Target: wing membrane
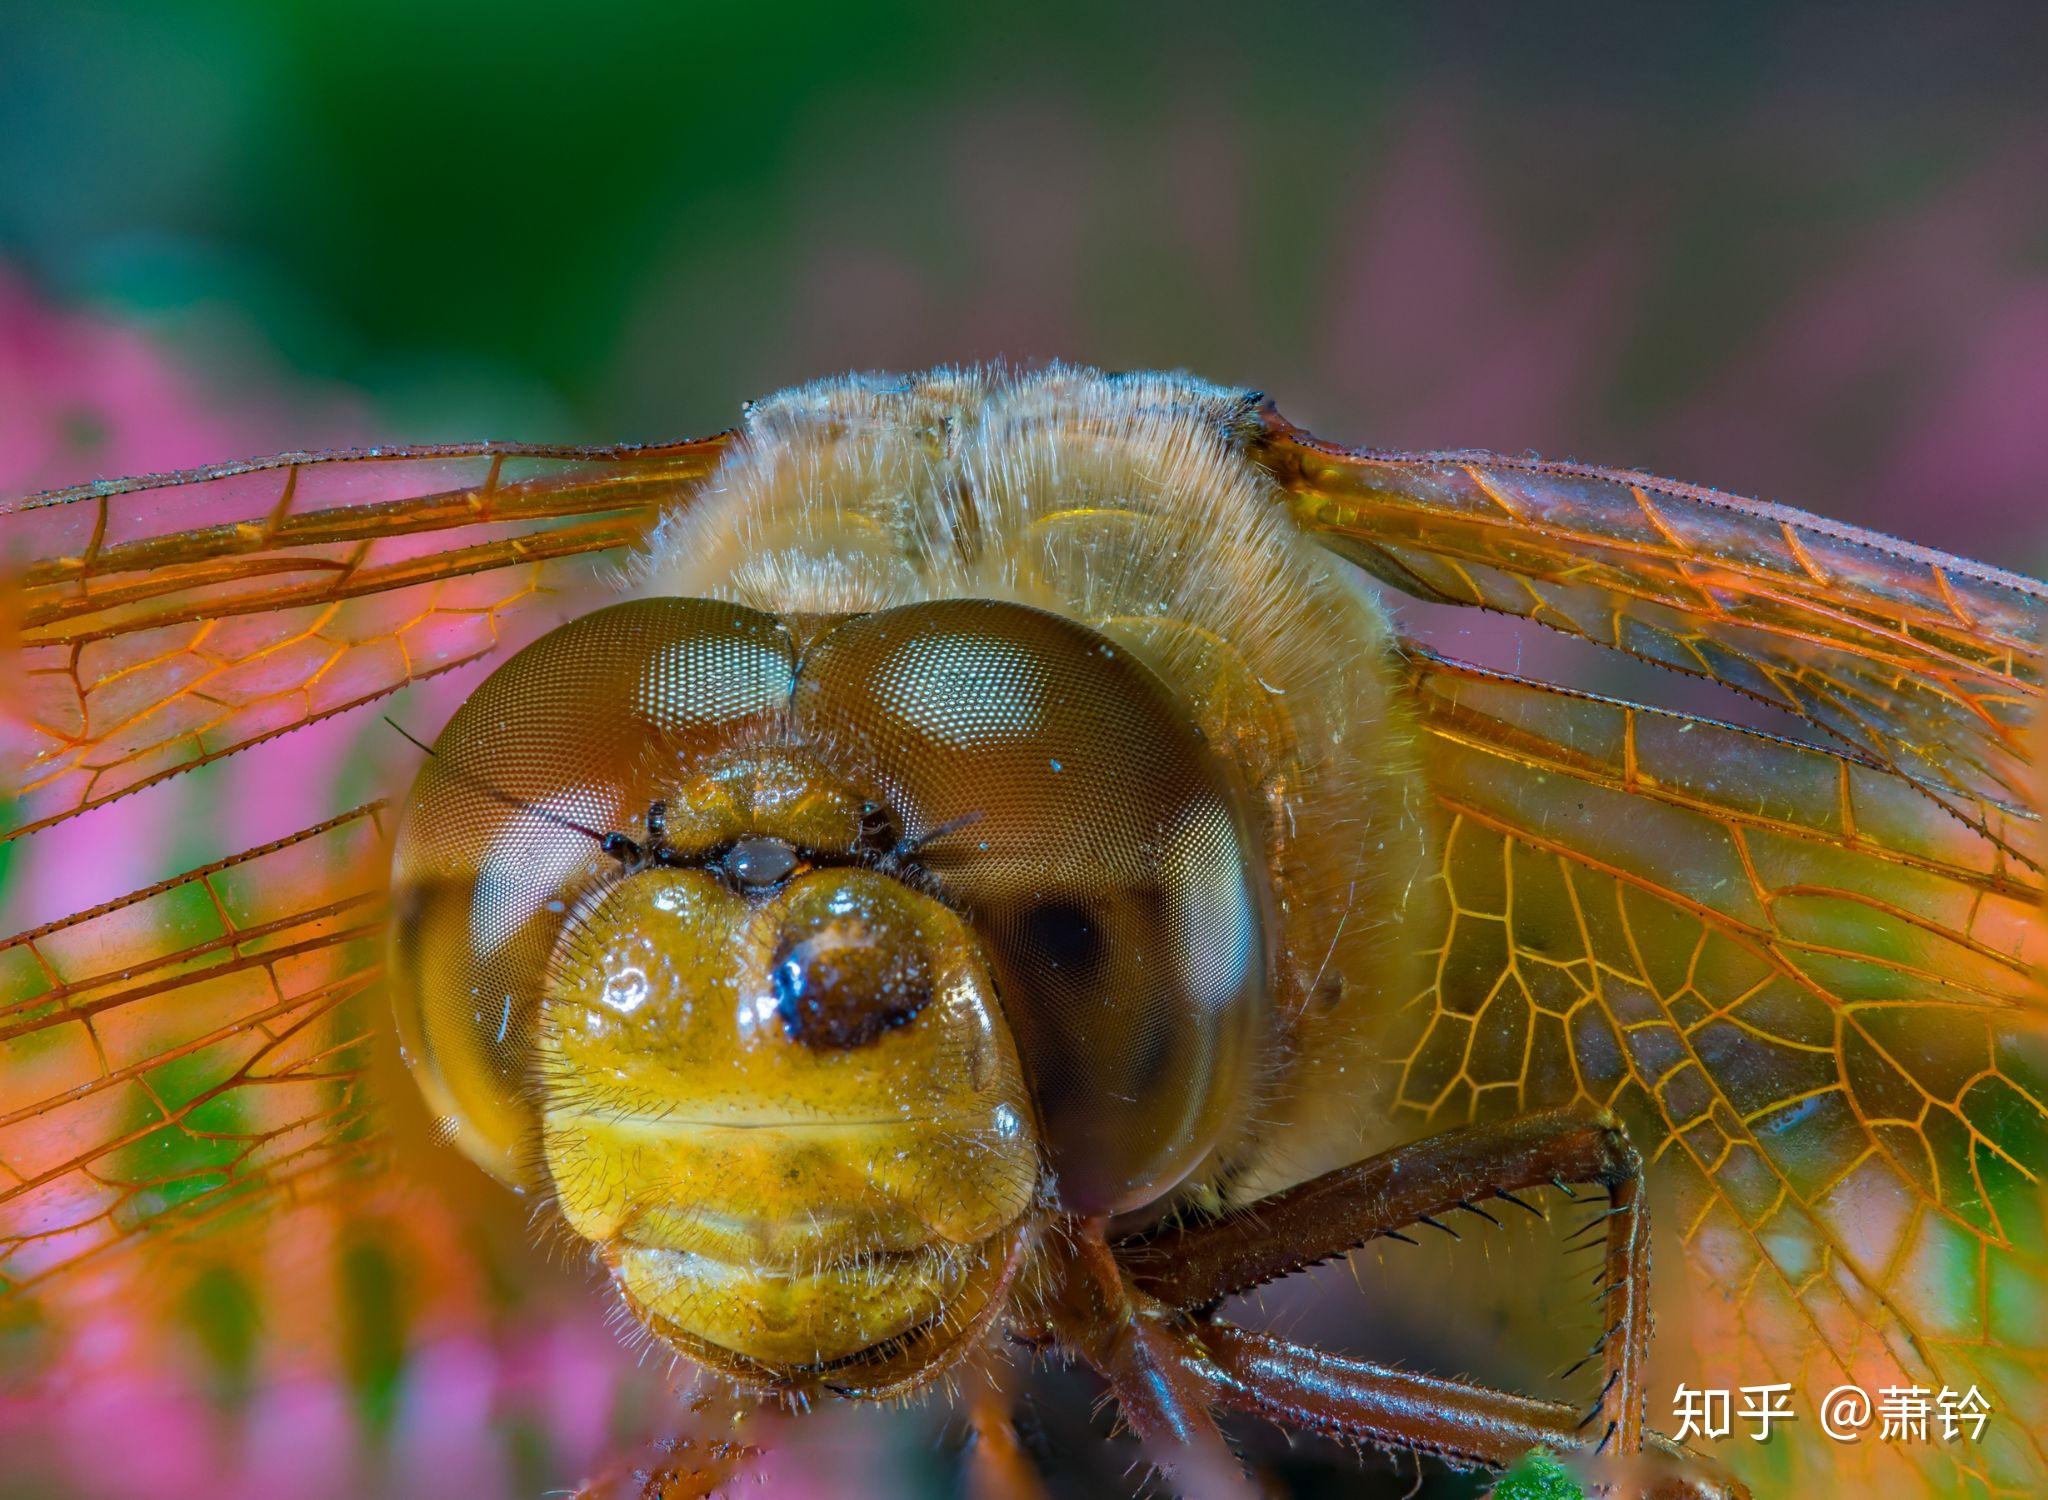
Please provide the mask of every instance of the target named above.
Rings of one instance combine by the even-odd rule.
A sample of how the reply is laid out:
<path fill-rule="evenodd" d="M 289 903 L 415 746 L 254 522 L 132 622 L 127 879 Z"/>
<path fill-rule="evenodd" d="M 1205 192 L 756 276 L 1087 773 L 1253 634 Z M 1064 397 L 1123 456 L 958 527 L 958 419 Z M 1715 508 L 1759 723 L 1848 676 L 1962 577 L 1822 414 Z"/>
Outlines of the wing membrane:
<path fill-rule="evenodd" d="M 7 643 L 19 664 L 0 707 L 0 791 L 13 793 L 3 836 L 42 846 L 68 817 L 489 654 L 547 625 L 611 551 L 631 544 L 717 461 L 723 439 L 653 448 L 567 449 L 484 445 L 279 458 L 61 491 L 0 507 Z M 277 1207 L 349 1191 L 367 1202 L 387 1163 L 366 1080 L 386 852 L 374 805 L 0 943 L 0 1302 L 42 1311 L 118 1283 L 132 1306 L 163 1301 L 138 1292 L 133 1267 L 202 1241 L 209 1257 L 274 1242 L 276 1233 L 206 1235 L 224 1222 L 275 1226 Z"/>
<path fill-rule="evenodd" d="M 35 1296 L 47 1285 L 233 1216 L 306 1195 L 365 1162 L 375 1147 L 363 1082 L 368 1011 L 360 1001 L 377 976 L 385 846 L 378 807 L 366 806 L 306 831 L 0 943 L 0 1302 Z"/>
<path fill-rule="evenodd" d="M 1432 984 L 1405 1016 L 1399 1103 L 1438 1124 L 1587 1097 L 1620 1110 L 1673 1193 L 1692 1284 L 1686 1304 L 1695 1326 L 1678 1378 L 1714 1387 L 1787 1380 L 1808 1400 L 1840 1384 L 1980 1387 L 2000 1414 L 1998 1434 L 1982 1446 L 1867 1444 L 1857 1453 L 1796 1430 L 1789 1439 L 1812 1484 L 1838 1488 L 1846 1466 L 1869 1463 L 1876 1494 L 1930 1493 L 1907 1483 L 1910 1464 L 1932 1492 L 1949 1493 L 1961 1468 L 1992 1494 L 2037 1494 L 2048 1480 L 2042 1406 L 2048 1386 L 2048 1329 L 2034 1312 L 2048 1296 L 2048 1018 L 2037 967 L 2048 955 L 2036 873 L 2007 859 L 2001 822 L 1981 832 L 1941 813 L 1901 776 L 1877 763 L 1679 715 L 1563 692 L 1418 655 L 1415 670 L 1435 789 L 1446 816 L 1444 928 Z"/>
<path fill-rule="evenodd" d="M 1674 669 L 1707 677 L 1798 715 L 1840 744 L 1905 777 L 1978 830 L 2030 835 L 2027 845 L 2005 844 L 2015 857 L 2039 863 L 2039 842 L 2002 813 L 2028 804 L 2026 727 L 2040 700 L 2048 589 L 2038 582 L 1798 512 L 1634 473 L 1471 453 L 1387 454 L 1336 449 L 1271 416 L 1258 448 L 1311 532 L 1395 586 L 1421 597 L 1506 611 Z"/>
<path fill-rule="evenodd" d="M 570 449 L 485 445 L 283 457 L 175 475 L 76 487 L 0 508 L 0 564 L 16 579 L 7 626 L 21 667 L 0 737 L 0 786 L 15 797 L 5 837 L 17 837 L 160 780 L 483 657 L 503 641 L 510 618 L 586 577 L 594 557 L 638 541 L 667 502 L 710 470 L 724 442 L 723 438 L 661 447 Z"/>

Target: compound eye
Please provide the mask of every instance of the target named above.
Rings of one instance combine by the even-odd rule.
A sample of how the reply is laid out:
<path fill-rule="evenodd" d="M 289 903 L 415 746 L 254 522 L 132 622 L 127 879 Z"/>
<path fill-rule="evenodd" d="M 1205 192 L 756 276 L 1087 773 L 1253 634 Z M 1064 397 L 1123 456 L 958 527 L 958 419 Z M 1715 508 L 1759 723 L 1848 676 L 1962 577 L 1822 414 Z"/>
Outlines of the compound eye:
<path fill-rule="evenodd" d="M 405 1053 L 431 1107 L 470 1156 L 509 1184 L 525 1183 L 536 1116 L 530 1085 L 533 1036 L 546 967 L 567 913 L 581 893 L 619 868 L 594 836 L 648 826 L 650 839 L 661 836 L 662 799 L 689 766 L 770 729 L 785 712 L 794 677 L 794 643 L 779 620 L 738 606 L 706 600 L 652 599 L 624 603 L 583 616 L 537 639 L 499 667 L 459 709 L 442 732 L 407 797 L 394 855 L 391 954 L 394 1004 Z M 750 853 L 747 868 L 765 876 L 778 856 L 767 847 Z"/>
<path fill-rule="evenodd" d="M 1225 764 L 1204 744 L 1174 692 L 1133 655 L 1080 623 L 1020 605 L 953 599 L 902 607 L 838 623 L 807 649 L 794 699 L 801 732 L 845 761 L 845 774 L 878 791 L 947 898 L 966 908 L 991 957 L 1001 1002 L 1028 1072 L 1061 1205 L 1078 1213 L 1114 1213 L 1144 1205 L 1166 1194 L 1216 1148 L 1244 1093 L 1267 1002 L 1268 891 L 1244 799 Z"/>

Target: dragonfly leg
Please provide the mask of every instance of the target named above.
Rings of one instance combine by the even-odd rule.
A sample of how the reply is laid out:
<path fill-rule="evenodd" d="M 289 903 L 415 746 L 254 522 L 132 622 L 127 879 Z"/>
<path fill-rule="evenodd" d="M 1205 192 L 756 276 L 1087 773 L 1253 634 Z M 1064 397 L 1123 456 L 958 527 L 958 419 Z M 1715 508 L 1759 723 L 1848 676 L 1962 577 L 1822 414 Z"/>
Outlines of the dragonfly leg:
<path fill-rule="evenodd" d="M 1249 1500 L 1256 1493 L 1210 1412 L 1213 1394 L 1197 1368 L 1205 1358 L 1176 1310 L 1130 1285 L 1104 1236 L 1101 1220 L 1075 1220 L 1051 1250 L 1051 1294 L 1047 1301 L 1050 1339 L 1091 1365 L 1107 1382 L 1124 1421 L 1181 1500 Z M 1028 1342 L 1042 1342 L 1036 1334 L 1025 1334 Z"/>
<path fill-rule="evenodd" d="M 1017 1372 L 998 1368 L 998 1361 L 986 1352 L 965 1362 L 961 1378 L 963 1402 L 970 1429 L 966 1492 L 969 1500 L 1046 1500 L 1046 1489 L 1015 1428 L 1011 1393 L 998 1384 L 1000 1376 Z"/>
<path fill-rule="evenodd" d="M 1594 1447 L 1626 1456 L 1640 1451 L 1644 1435 L 1645 1378 L 1649 1341 L 1649 1227 L 1639 1159 L 1614 1115 L 1576 1105 L 1448 1131 L 1338 1169 L 1217 1219 L 1184 1223 L 1120 1241 L 1114 1250 L 1133 1286 L 1173 1308 L 1196 1309 L 1361 1246 L 1418 1225 L 1446 1228 L 1441 1219 L 1457 1212 L 1486 1213 L 1494 1200 L 1523 1206 L 1515 1193 L 1540 1187 L 1587 1184 L 1604 1191 L 1603 1323 L 1598 1349 L 1604 1369 L 1600 1396 L 1586 1422 Z"/>
<path fill-rule="evenodd" d="M 1291 1429 L 1433 1455 L 1458 1463 L 1506 1468 L 1538 1446 L 1589 1459 L 1584 1472 L 1593 1491 L 1663 1500 L 1736 1500 L 1747 1491 L 1692 1453 L 1652 1433 L 1642 1455 L 1599 1457 L 1579 1414 L 1572 1407 L 1321 1352 L 1214 1320 L 1193 1320 L 1189 1329 L 1207 1358 L 1192 1367 L 1211 1387 L 1216 1404 L 1267 1418 Z"/>
<path fill-rule="evenodd" d="M 642 1443 L 637 1450 L 620 1455 L 598 1476 L 575 1490 L 574 1500 L 710 1500 L 725 1492 L 763 1450 L 759 1443 L 748 1439 L 767 1436 L 759 1429 L 765 1413 L 756 1399 L 716 1386 L 689 1401 L 681 1432 Z"/>

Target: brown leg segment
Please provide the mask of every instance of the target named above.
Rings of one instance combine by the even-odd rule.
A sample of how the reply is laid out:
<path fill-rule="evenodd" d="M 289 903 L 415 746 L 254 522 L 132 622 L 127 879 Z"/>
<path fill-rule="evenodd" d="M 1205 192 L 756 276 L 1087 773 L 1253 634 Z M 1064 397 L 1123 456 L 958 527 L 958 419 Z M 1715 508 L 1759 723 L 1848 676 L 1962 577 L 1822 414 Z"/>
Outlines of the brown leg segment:
<path fill-rule="evenodd" d="M 1568 1456 L 1593 1450 L 1581 1418 L 1568 1406 L 1336 1356 L 1214 1321 L 1192 1324 L 1191 1332 L 1209 1359 L 1194 1366 L 1218 1404 L 1263 1417 L 1290 1429 L 1430 1454 L 1454 1462 L 1506 1468 L 1540 1445 Z M 1734 1500 L 1747 1494 L 1741 1486 L 1669 1440 L 1651 1434 L 1642 1456 L 1606 1460 L 1586 1476 L 1596 1490 L 1664 1500 Z"/>
<path fill-rule="evenodd" d="M 1047 1492 L 1030 1458 L 1022 1446 L 1013 1422 L 1011 1398 L 999 1383 L 998 1359 L 986 1351 L 968 1360 L 961 1377 L 962 1393 L 972 1435 L 967 1453 L 967 1500 L 1047 1500 Z"/>
<path fill-rule="evenodd" d="M 1210 1413 L 1211 1394 L 1197 1368 L 1205 1359 L 1174 1310 L 1129 1285 L 1096 1220 L 1075 1222 L 1070 1238 L 1054 1254 L 1054 1292 L 1049 1308 L 1054 1338 L 1088 1362 L 1108 1383 L 1122 1417 L 1183 1500 L 1248 1500 L 1254 1491 Z"/>
<path fill-rule="evenodd" d="M 643 1443 L 635 1454 L 620 1456 L 599 1475 L 576 1490 L 574 1500 L 710 1500 L 726 1490 L 762 1450 L 742 1434 L 757 1433 L 763 1414 L 753 1399 L 720 1388 L 697 1396 L 688 1403 L 689 1415 L 680 1422 L 689 1431 Z"/>
<path fill-rule="evenodd" d="M 1486 1214 L 1481 1205 L 1494 1199 L 1520 1205 L 1516 1192 L 1549 1185 L 1598 1184 L 1606 1189 L 1603 1333 L 1597 1345 L 1605 1378 L 1589 1424 L 1595 1447 L 1630 1456 L 1642 1448 L 1647 1353 L 1649 1340 L 1648 1267 L 1649 1234 L 1639 1160 L 1613 1115 L 1574 1106 L 1446 1132 L 1334 1171 L 1220 1219 L 1177 1226 L 1121 1242 L 1115 1249 L 1134 1287 L 1175 1308 L 1198 1308 L 1327 1259 L 1420 1223 L 1444 1229 L 1440 1217 L 1459 1210 Z"/>

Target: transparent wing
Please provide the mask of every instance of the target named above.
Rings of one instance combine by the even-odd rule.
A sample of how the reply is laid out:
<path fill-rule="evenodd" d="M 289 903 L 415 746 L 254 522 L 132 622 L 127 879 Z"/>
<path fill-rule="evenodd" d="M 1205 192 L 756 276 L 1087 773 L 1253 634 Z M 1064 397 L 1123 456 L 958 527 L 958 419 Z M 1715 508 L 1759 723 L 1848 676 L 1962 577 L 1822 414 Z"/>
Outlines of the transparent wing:
<path fill-rule="evenodd" d="M 1763 1450 L 1742 1438 L 1726 1456 L 1773 1492 L 1832 1492 L 1867 1467 L 1872 1495 L 1951 1494 L 1966 1476 L 1985 1494 L 2034 1495 L 2048 1489 L 2048 1318 L 2048 1014 L 2037 966 L 2048 958 L 2038 873 L 2006 857 L 2022 815 L 1984 801 L 1982 831 L 1946 814 L 1896 771 L 1867 758 L 1490 674 L 1417 653 L 1414 684 L 1430 744 L 1425 756 L 1447 828 L 1442 871 L 1446 913 L 1432 982 L 1396 1023 L 1400 1107 L 1439 1125 L 1587 1096 L 1623 1113 L 1670 1202 L 1687 1261 L 1684 1297 L 1659 1303 L 1681 1334 L 1672 1378 L 1711 1388 L 1789 1381 L 1804 1404 L 1840 1384 L 1980 1388 L 1997 1411 L 1982 1443 L 1837 1445 L 1822 1438 L 1811 1413 Z"/>
<path fill-rule="evenodd" d="M 128 897 L 0 941 L 0 1320 L 47 1324 L 94 1305 L 172 1318 L 202 1265 L 240 1260 L 286 1326 L 303 1327 L 306 1296 L 285 1295 L 275 1263 L 281 1249 L 335 1265 L 336 1223 L 357 1234 L 376 1202 L 396 1228 L 374 1247 L 389 1260 L 409 1238 L 445 1241 L 448 1214 L 391 1190 L 392 1094 L 373 1063 L 389 1039 L 376 994 L 387 851 L 380 807 L 369 805 L 245 852 L 191 808 L 152 823 L 148 808 L 182 790 L 165 779 L 245 750 L 201 796 L 265 797 L 299 784 L 290 732 L 522 642 L 580 601 L 597 572 L 715 464 L 723 439 L 695 443 L 588 450 L 484 445 L 285 457 L 60 491 L 0 507 L 0 646 L 14 667 L 0 683 L 0 843 L 14 841 L 16 876 L 95 857 L 88 841 L 147 836 L 162 879 Z M 407 1264 L 471 1264 L 440 1242 Z M 347 1335 L 364 1321 L 353 1314 L 325 1320 Z M 137 792 L 87 824 L 69 820 Z"/>
<path fill-rule="evenodd" d="M 83 486 L 0 506 L 0 583 L 10 583 L 0 643 L 19 663 L 0 703 L 0 791 L 14 798 L 4 837 L 19 835 L 489 654 L 504 638 L 508 621 L 587 573 L 590 557 L 636 542 L 664 504 L 713 465 L 724 439 L 664 446 L 578 449 L 483 445 L 279 457 L 180 474 Z"/>
<path fill-rule="evenodd" d="M 1676 1377 L 1710 1387 L 1789 1381 L 1806 1402 L 1839 1384 L 1980 1387 L 1998 1412 L 1982 1444 L 1829 1443 L 1812 1418 L 1768 1446 L 1732 1445 L 1768 1490 L 1833 1489 L 1867 1469 L 1870 1494 L 2039 1494 L 2048 1483 L 2048 1211 L 2048 1010 L 2043 1003 L 2042 840 L 2028 743 L 2039 715 L 2048 588 L 2030 580 L 1796 512 L 1636 474 L 1467 453 L 1381 454 L 1332 448 L 1271 415 L 1259 448 L 1307 529 L 1393 586 L 1424 599 L 1499 609 L 1763 699 L 1814 726 L 1814 746 L 1503 677 L 1413 653 L 1430 773 L 1445 815 L 1444 922 L 1433 981 L 1397 1021 L 1398 1104 L 1438 1124 L 1585 1096 L 1620 1109 L 1650 1156 L 1686 1251 Z"/>
<path fill-rule="evenodd" d="M 366 1084 L 371 1016 L 363 998 L 378 973 L 385 845 L 378 808 L 364 806 L 285 840 L 189 872 L 121 900 L 0 942 L 0 1302 L 35 1297 L 61 1277 L 85 1278 L 136 1250 L 334 1189 L 375 1163 L 377 1144 Z"/>
<path fill-rule="evenodd" d="M 1796 714 L 1837 743 L 1901 775 L 1976 829 L 2016 832 L 2004 810 L 2027 804 L 2026 725 L 2040 697 L 2048 585 L 1792 510 L 1638 474 L 1472 453 L 1403 454 L 1345 450 L 1321 442 L 1271 414 L 1255 449 L 1285 488 L 1302 523 L 1329 545 L 1416 597 L 1503 610 L 1674 669 L 1707 677 Z M 2040 863 L 2037 844 L 2005 846 L 2016 859 Z"/>

